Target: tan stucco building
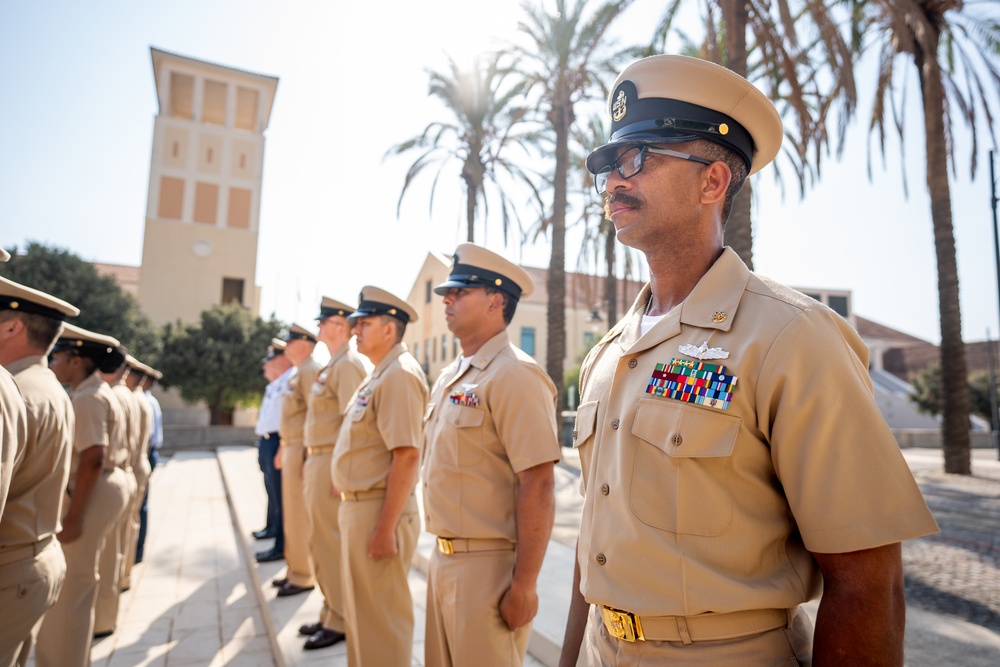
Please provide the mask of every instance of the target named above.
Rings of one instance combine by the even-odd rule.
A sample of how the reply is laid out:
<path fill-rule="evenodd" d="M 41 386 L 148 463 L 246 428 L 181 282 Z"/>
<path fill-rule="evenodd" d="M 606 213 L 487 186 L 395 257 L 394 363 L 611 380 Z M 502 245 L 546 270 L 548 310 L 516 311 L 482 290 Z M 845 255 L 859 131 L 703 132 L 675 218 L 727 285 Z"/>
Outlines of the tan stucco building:
<path fill-rule="evenodd" d="M 155 119 L 141 270 L 137 294 L 143 311 L 155 322 L 197 321 L 201 312 L 217 304 L 237 301 L 256 314 L 259 308 L 259 288 L 255 282 L 265 132 L 269 121 L 278 79 L 150 48 L 159 109 Z"/>
<path fill-rule="evenodd" d="M 447 327 L 442 299 L 433 292 L 433 287 L 443 282 L 453 266 L 451 257 L 429 251 L 406 300 L 418 311 L 419 319 L 407 327 L 405 342 L 433 382 L 441 369 L 461 354 L 461 347 Z M 566 272 L 566 350 L 565 369 L 574 366 L 581 354 L 590 348 L 610 327 L 604 306 L 604 277 Z M 547 310 L 546 269 L 524 267 L 536 285 L 531 295 L 520 300 L 508 331 L 512 343 L 528 353 L 544 368 L 546 363 Z M 644 283 L 619 280 L 619 317 L 632 303 Z"/>

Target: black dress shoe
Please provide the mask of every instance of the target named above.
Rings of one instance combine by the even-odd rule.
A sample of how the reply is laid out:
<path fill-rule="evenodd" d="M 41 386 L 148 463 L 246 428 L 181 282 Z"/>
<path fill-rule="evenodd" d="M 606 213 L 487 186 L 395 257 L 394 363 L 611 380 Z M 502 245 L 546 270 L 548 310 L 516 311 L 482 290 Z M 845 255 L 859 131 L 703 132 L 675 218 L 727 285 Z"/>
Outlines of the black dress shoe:
<path fill-rule="evenodd" d="M 111 628 L 110 630 L 95 632 L 93 636 L 94 640 L 102 639 L 111 636 L 115 632 L 115 628 Z"/>
<path fill-rule="evenodd" d="M 261 530 L 251 532 L 251 536 L 258 540 L 268 539 L 276 537 L 276 532 L 267 530 L 268 529 L 263 529 Z"/>
<path fill-rule="evenodd" d="M 279 588 L 283 586 L 288 582 L 287 577 L 273 579 L 271 583 L 273 587 Z"/>
<path fill-rule="evenodd" d="M 306 650 L 319 649 L 334 645 L 346 639 L 345 634 L 338 632 L 321 628 L 315 633 L 305 642 L 304 647 Z"/>
<path fill-rule="evenodd" d="M 305 587 L 293 584 L 287 581 L 285 584 L 278 588 L 277 595 L 279 597 L 293 596 L 305 592 L 311 591 L 316 587 L 312 586 Z"/>
<path fill-rule="evenodd" d="M 298 631 L 300 635 L 309 637 L 323 629 L 321 622 L 314 623 L 301 625 Z"/>
<path fill-rule="evenodd" d="M 282 560 L 284 557 L 283 552 L 273 549 L 255 553 L 255 560 L 260 563 Z"/>

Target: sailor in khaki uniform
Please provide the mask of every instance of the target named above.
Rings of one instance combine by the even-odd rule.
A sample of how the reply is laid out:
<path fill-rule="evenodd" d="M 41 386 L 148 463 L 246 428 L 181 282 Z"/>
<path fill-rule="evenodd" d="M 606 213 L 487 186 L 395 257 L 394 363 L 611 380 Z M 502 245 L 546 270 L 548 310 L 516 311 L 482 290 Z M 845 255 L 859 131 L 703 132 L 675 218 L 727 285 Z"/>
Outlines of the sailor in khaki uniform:
<path fill-rule="evenodd" d="M 136 445 L 131 451 L 130 465 L 136 480 L 136 491 L 131 500 L 127 513 L 129 523 L 123 553 L 123 564 L 119 587 L 122 592 L 129 590 L 131 586 L 131 573 L 136 558 L 141 506 L 144 500 L 151 467 L 148 456 L 150 438 L 154 425 L 153 409 L 143 390 L 143 381 L 153 370 L 129 354 L 126 358 L 128 372 L 124 379 L 125 384 L 132 393 L 134 403 L 139 415 L 139 430 Z"/>
<path fill-rule="evenodd" d="M 506 330 L 520 298 L 533 292 L 533 282 L 521 268 L 482 247 L 467 243 L 458 246 L 450 276 L 433 291 L 442 296 L 448 327 L 462 344 L 462 357 L 442 370 L 432 391 L 426 424 L 422 473 L 426 529 L 438 536 L 438 549 L 432 556 L 428 574 L 425 664 L 429 667 L 519 665 L 523 662 L 538 601 L 536 584 L 554 520 L 553 466 L 560 457 L 556 421 L 556 390 L 551 380 L 531 357 L 511 344 Z"/>
<path fill-rule="evenodd" d="M 343 640 L 345 631 L 340 565 L 341 548 L 338 515 L 341 500 L 333 487 L 331 464 L 333 452 L 343 419 L 344 408 L 365 376 L 367 371 L 359 354 L 350 347 L 351 327 L 346 317 L 354 312 L 354 308 L 324 296 L 320 307 L 318 340 L 326 345 L 331 355 L 330 361 L 317 376 L 308 396 L 308 410 L 305 428 L 305 440 L 308 454 L 304 470 L 304 484 L 310 527 L 310 546 L 317 581 L 324 598 L 319 622 L 302 626 L 299 633 L 310 635 L 303 648 L 318 649 L 333 645 Z"/>
<path fill-rule="evenodd" d="M 15 459 L 18 454 L 19 448 L 26 438 L 27 420 L 24 403 L 9 372 L 0 368 L 0 518 L 3 515 Z M 10 257 L 8 252 L 0 248 L 0 262 L 7 262 Z"/>
<path fill-rule="evenodd" d="M 300 325 L 294 323 L 285 337 L 285 357 L 296 366 L 289 379 L 284 396 L 279 431 L 282 437 L 278 455 L 281 462 L 283 524 L 284 530 L 284 558 L 287 564 L 285 580 L 276 592 L 278 596 L 289 596 L 312 590 L 315 586 L 315 577 L 309 547 L 309 524 L 304 489 L 303 470 L 307 453 L 305 447 L 305 427 L 308 405 L 308 397 L 320 369 L 319 364 L 311 357 L 316 343 L 315 335 Z"/>
<path fill-rule="evenodd" d="M 78 309 L 61 300 L 0 277 L 0 364 L 12 373 L 27 408 L 27 438 L 12 477 L 8 502 L 0 522 L 0 609 L 6 610 L 0 629 L 0 667 L 26 663 L 44 613 L 56 602 L 66 571 L 65 560 L 57 538 L 64 491 L 68 480 L 74 428 L 74 413 L 69 397 L 47 365 L 46 357 L 61 329 L 63 318 L 79 315 Z"/>
<path fill-rule="evenodd" d="M 108 535 L 125 509 L 128 495 L 125 475 L 115 463 L 125 448 L 124 417 L 119 402 L 97 371 L 113 371 L 124 361 L 116 339 L 64 323 L 64 329 L 50 356 L 50 367 L 60 382 L 70 387 L 75 416 L 74 437 L 69 483 L 63 502 L 62 530 L 57 536 L 64 552 L 67 566 L 64 585 L 55 604 L 45 615 L 36 645 L 36 667 L 85 667 L 90 664 L 90 651 L 93 634 L 99 557 Z"/>
<path fill-rule="evenodd" d="M 561 664 L 578 664 L 776 665 L 807 663 L 902 665 L 904 606 L 900 541 L 934 532 L 937 527 L 872 397 L 865 346 L 850 325 L 823 305 L 751 272 L 722 239 L 733 196 L 746 176 L 767 164 L 779 151 L 783 126 L 768 99 L 744 79 L 715 64 L 678 56 L 656 56 L 634 62 L 619 75 L 609 99 L 612 141 L 591 153 L 587 162 L 621 242 L 645 253 L 652 278 L 627 314 L 590 353 L 581 370 L 581 399 L 573 442 L 580 454 L 585 501 L 578 546 L 577 579 Z M 814 643 L 800 604 L 822 593 Z"/>
<path fill-rule="evenodd" d="M 334 486 L 342 493 L 339 514 L 343 590 L 349 665 L 356 667 L 375 665 L 386 667 L 411 665 L 413 637 L 413 608 L 407 577 L 419 532 L 419 517 L 414 494 L 422 435 L 422 421 L 428 394 L 424 372 L 402 342 L 407 323 L 417 320 L 417 313 L 405 301 L 379 288 L 367 286 L 362 289 L 358 309 L 350 316 L 358 350 L 375 365 L 347 404 L 332 463 Z"/>
<path fill-rule="evenodd" d="M 94 637 L 101 638 L 112 635 L 117 625 L 121 586 L 131 529 L 130 510 L 135 502 L 137 493 L 137 481 L 133 465 L 140 435 L 142 415 L 133 393 L 126 384 L 125 378 L 130 372 L 127 362 L 128 354 L 126 349 L 121 347 L 122 364 L 114 371 L 100 374 L 102 378 L 110 387 L 121 407 L 124 418 L 125 447 L 117 451 L 113 461 L 125 475 L 128 496 L 126 509 L 119 518 L 112 532 L 108 536 L 100 559 L 98 592 L 95 609 Z"/>

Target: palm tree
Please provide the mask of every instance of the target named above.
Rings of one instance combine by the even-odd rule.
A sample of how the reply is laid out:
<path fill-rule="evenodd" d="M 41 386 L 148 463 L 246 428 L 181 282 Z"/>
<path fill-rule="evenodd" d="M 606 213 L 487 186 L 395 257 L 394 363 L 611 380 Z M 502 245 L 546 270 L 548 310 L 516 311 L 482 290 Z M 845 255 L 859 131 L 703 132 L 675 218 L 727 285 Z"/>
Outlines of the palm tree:
<path fill-rule="evenodd" d="M 878 133 L 883 154 L 887 119 L 902 138 L 905 106 L 896 102 L 894 92 L 905 77 L 905 68 L 896 66 L 912 61 L 918 77 L 923 111 L 927 185 L 929 192 L 937 262 L 941 338 L 942 426 L 945 472 L 970 475 L 968 376 L 964 344 L 962 338 L 957 263 L 950 201 L 949 164 L 956 166 L 952 139 L 956 117 L 968 127 L 972 141 L 971 174 L 976 174 L 977 124 L 981 111 L 995 146 L 994 116 L 989 104 L 990 91 L 1000 96 L 1000 6 L 993 0 L 981 2 L 954 0 L 871 0 L 855 5 L 860 19 L 858 35 L 872 40 L 860 48 L 877 50 L 875 102 L 872 111 L 870 129 Z"/>
<path fill-rule="evenodd" d="M 513 146 L 524 148 L 534 142 L 530 132 L 519 133 L 528 110 L 522 103 L 528 85 L 516 77 L 513 60 L 500 53 L 478 55 L 468 69 L 462 69 L 449 57 L 448 72 L 428 70 L 430 95 L 438 98 L 453 115 L 451 122 L 437 121 L 428 124 L 421 134 L 390 148 L 386 156 L 420 150 L 419 155 L 407 172 L 397 205 L 397 218 L 404 197 L 411 184 L 428 167 L 436 164 L 437 170 L 431 184 L 429 211 L 433 211 L 434 196 L 440 175 L 451 164 L 459 162 L 466 196 L 467 241 L 473 242 L 477 212 L 481 203 L 484 216 L 489 216 L 485 185 L 492 182 L 501 207 L 504 240 L 508 238 L 513 220 L 520 224 L 517 208 L 512 205 L 508 191 L 500 182 L 507 177 L 526 185 L 534 192 L 533 179 L 507 156 Z"/>
<path fill-rule="evenodd" d="M 603 199 L 595 193 L 592 176 L 586 167 L 586 157 L 593 148 L 606 142 L 609 135 L 603 114 L 590 116 L 586 123 L 577 125 L 571 134 L 571 174 L 570 197 L 579 203 L 572 208 L 580 213 L 575 224 L 583 226 L 583 238 L 577 264 L 578 269 L 586 274 L 592 262 L 596 274 L 598 263 L 602 263 L 605 275 L 604 296 L 608 328 L 617 322 L 619 309 L 618 296 L 618 252 L 622 251 L 624 262 L 624 278 L 633 278 L 639 264 L 636 251 L 626 246 L 618 247 L 614 225 L 605 217 Z"/>
<path fill-rule="evenodd" d="M 603 39 L 609 26 L 633 0 L 557 0 L 535 4 L 527 0 L 521 5 L 526 16 L 518 28 L 531 42 L 528 48 L 515 48 L 523 63 L 522 71 L 527 83 L 537 90 L 547 126 L 554 140 L 555 159 L 551 213 L 543 219 L 543 227 L 551 231 L 551 252 L 547 283 L 548 297 L 546 370 L 559 391 L 559 406 L 563 404 L 563 367 L 565 355 L 565 239 L 570 161 L 570 133 L 575 121 L 574 107 L 579 101 L 608 94 L 602 87 L 602 78 L 614 78 L 618 64 L 628 51 L 611 55 Z M 552 5 L 549 12 L 544 4 Z"/>
<path fill-rule="evenodd" d="M 856 99 L 851 48 L 839 31 L 836 5 L 812 0 L 706 0 L 705 9 L 706 34 L 699 46 L 687 42 L 692 55 L 720 64 L 763 87 L 785 120 L 786 132 L 783 153 L 796 173 L 800 196 L 819 175 L 822 154 L 831 147 L 827 123 L 834 110 L 839 110 L 836 137 L 838 154 L 842 147 L 847 123 L 855 110 Z M 752 187 L 749 179 L 736 198 L 725 232 L 725 242 L 735 250 L 749 267 L 753 269 L 751 209 Z M 653 45 L 663 50 L 683 0 L 670 0 L 654 32 Z M 775 179 L 781 183 L 780 165 L 775 163 Z"/>

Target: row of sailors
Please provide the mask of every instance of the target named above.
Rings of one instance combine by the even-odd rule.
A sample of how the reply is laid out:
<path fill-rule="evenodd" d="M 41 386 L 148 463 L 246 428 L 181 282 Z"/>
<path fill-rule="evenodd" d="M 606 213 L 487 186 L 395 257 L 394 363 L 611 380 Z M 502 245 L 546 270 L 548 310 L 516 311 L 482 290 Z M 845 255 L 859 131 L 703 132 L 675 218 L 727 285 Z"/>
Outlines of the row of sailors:
<path fill-rule="evenodd" d="M 295 595 L 319 587 L 324 600 L 318 621 L 301 626 L 306 649 L 319 649 L 346 641 L 349 665 L 411 665 L 414 627 L 413 605 L 407 578 L 421 525 L 414 493 L 418 476 L 422 478 L 425 528 L 439 537 L 429 570 L 424 664 L 431 665 L 521 665 L 538 603 L 536 584 L 554 518 L 553 467 L 560 457 L 556 426 L 555 386 L 533 359 L 511 344 L 506 330 L 520 297 L 531 293 L 533 282 L 521 268 L 476 244 L 459 245 L 449 279 L 436 287 L 449 327 L 462 344 L 463 356 L 444 369 L 430 392 L 423 370 L 402 341 L 406 326 L 418 320 L 416 311 L 402 299 L 373 285 L 362 289 L 357 307 L 326 297 L 322 300 L 317 334 L 298 324 L 272 345 L 262 364 L 269 381 L 258 425 L 261 466 L 270 495 L 268 525 L 254 536 L 277 538 L 274 549 L 257 554 L 259 562 L 284 558 L 288 570 L 274 582 L 278 596 Z M 312 356 L 318 341 L 327 345 L 331 360 L 323 367 Z M 281 482 L 267 479 L 273 463 Z"/>
<path fill-rule="evenodd" d="M 26 664 L 33 645 L 37 667 L 87 667 L 93 638 L 111 634 L 117 625 L 119 593 L 129 588 L 133 563 L 141 561 L 147 484 L 156 447 L 163 441 L 159 407 L 149 391 L 163 375 L 128 354 L 117 340 L 63 321 L 80 314 L 75 306 L 43 292 L 0 277 L 0 376 L 2 465 L 0 469 L 0 607 L 18 612 L 6 615 L 0 630 L 0 667 Z"/>

